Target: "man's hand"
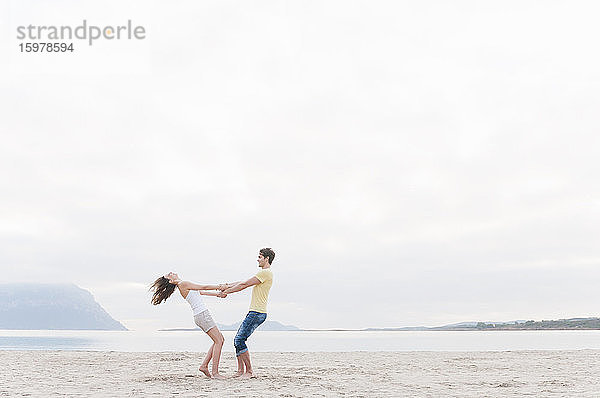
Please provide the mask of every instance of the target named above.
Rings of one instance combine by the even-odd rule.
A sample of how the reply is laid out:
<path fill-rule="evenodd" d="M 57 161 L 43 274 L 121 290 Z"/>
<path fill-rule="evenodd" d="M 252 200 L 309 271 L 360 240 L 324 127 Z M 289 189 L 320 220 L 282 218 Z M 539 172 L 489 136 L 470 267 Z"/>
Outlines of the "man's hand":
<path fill-rule="evenodd" d="M 228 297 L 226 296 L 228 295 L 223 292 L 223 291 L 220 291 L 217 295 L 217 297 L 224 298 Z"/>
<path fill-rule="evenodd" d="M 218 290 L 224 291 L 225 290 L 235 285 L 235 283 L 223 283 L 218 285 Z"/>

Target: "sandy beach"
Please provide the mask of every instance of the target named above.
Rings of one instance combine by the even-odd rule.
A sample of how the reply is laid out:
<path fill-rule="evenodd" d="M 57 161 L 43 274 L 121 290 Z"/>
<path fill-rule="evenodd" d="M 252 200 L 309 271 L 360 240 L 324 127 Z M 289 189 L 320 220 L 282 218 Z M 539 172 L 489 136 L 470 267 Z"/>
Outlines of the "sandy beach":
<path fill-rule="evenodd" d="M 199 374 L 197 368 L 203 353 L 140 353 L 73 351 L 2 351 L 0 363 L 0 396 L 125 397 L 129 396 L 228 397 L 264 396 L 279 397 L 335 396 L 412 397 L 520 397 L 524 396 L 545 397 L 597 397 L 600 393 L 600 350 L 578 351 L 454 352 L 415 352 L 377 353 L 359 352 L 337 353 L 256 353 L 252 356 L 257 377 L 250 380 L 211 380 Z M 236 370 L 233 353 L 225 353 L 221 368 L 224 375 L 230 375 Z"/>

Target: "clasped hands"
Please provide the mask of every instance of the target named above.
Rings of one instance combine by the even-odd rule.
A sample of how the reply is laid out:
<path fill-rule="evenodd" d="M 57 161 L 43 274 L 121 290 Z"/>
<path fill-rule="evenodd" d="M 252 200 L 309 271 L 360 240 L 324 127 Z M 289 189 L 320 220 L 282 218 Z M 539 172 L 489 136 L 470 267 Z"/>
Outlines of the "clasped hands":
<path fill-rule="evenodd" d="M 223 283 L 225 284 L 220 284 L 217 286 L 217 290 L 219 290 L 219 294 L 218 292 L 217 297 L 224 298 L 228 297 L 227 296 L 227 294 L 223 291 L 229 288 L 234 286 L 234 284 L 230 283 Z"/>

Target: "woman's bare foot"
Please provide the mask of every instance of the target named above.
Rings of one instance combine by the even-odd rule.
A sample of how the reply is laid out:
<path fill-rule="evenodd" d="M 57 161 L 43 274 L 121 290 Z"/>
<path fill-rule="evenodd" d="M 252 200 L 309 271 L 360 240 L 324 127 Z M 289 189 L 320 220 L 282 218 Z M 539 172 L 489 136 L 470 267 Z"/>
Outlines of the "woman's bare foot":
<path fill-rule="evenodd" d="M 201 366 L 200 368 L 199 366 L 199 371 L 203 373 L 209 378 L 211 378 L 211 375 L 207 367 L 205 367 Z"/>
<path fill-rule="evenodd" d="M 240 377 L 243 373 L 243 371 L 238 370 L 232 377 L 237 378 L 235 377 Z"/>
<path fill-rule="evenodd" d="M 251 372 L 245 372 L 247 373 L 243 373 L 240 377 L 240 379 L 248 379 L 253 378 L 255 377 L 253 373 Z"/>
<path fill-rule="evenodd" d="M 210 378 L 214 379 L 218 379 L 222 380 L 227 378 L 226 377 L 218 373 L 213 373 L 212 377 Z"/>

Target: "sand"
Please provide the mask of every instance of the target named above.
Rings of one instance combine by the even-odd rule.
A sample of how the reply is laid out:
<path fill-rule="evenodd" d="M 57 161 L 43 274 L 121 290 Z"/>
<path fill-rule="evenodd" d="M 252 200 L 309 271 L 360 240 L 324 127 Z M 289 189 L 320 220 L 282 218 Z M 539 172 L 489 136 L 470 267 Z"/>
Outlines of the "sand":
<path fill-rule="evenodd" d="M 285 397 L 334 396 L 405 397 L 600 397 L 600 351 L 585 350 L 578 351 L 453 352 L 424 352 L 374 353 L 360 352 L 338 353 L 252 353 L 257 378 L 249 380 L 210 380 L 199 374 L 197 368 L 203 353 L 145 353 L 66 351 L 0 351 L 0 396 L 67 397 L 109 396 L 116 397 L 140 396 L 215 397 Z M 224 375 L 232 375 L 236 368 L 233 353 L 225 353 L 221 370 Z"/>

